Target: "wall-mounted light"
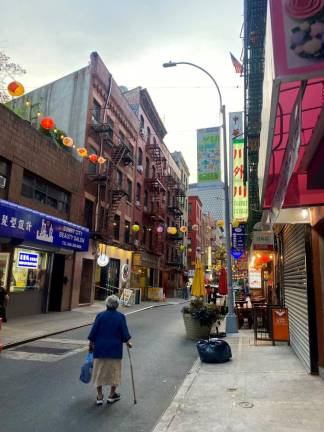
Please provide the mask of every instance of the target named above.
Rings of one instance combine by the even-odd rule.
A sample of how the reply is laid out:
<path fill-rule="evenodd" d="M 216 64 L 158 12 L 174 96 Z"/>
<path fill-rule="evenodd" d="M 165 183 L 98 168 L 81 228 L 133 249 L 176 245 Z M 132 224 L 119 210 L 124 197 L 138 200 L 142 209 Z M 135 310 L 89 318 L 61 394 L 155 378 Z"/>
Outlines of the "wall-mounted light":
<path fill-rule="evenodd" d="M 303 219 L 307 219 L 309 216 L 309 210 L 307 209 L 302 209 L 301 214 Z"/>

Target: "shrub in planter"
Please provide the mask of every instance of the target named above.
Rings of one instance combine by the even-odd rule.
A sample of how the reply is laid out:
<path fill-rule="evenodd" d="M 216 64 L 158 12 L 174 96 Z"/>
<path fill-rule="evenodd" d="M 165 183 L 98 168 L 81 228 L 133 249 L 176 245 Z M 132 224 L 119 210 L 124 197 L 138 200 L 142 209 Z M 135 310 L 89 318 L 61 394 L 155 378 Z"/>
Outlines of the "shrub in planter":
<path fill-rule="evenodd" d="M 211 329 L 213 324 L 220 318 L 220 308 L 213 304 L 207 304 L 201 299 L 197 298 L 192 300 L 189 304 L 182 309 L 183 316 L 186 332 L 188 338 L 194 340 L 208 338 Z"/>

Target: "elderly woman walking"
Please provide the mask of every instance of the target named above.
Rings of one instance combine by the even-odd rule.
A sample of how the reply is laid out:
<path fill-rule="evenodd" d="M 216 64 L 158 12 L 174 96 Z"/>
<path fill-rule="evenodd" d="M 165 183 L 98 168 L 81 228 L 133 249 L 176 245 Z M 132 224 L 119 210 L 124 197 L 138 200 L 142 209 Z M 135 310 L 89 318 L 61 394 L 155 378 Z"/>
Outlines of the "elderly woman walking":
<path fill-rule="evenodd" d="M 97 396 L 96 405 L 102 405 L 104 400 L 103 389 L 103 385 L 110 385 L 111 389 L 107 401 L 110 404 L 120 400 L 120 394 L 116 393 L 116 388 L 121 384 L 121 375 L 123 348 L 123 343 L 126 343 L 131 349 L 132 345 L 130 341 L 131 337 L 128 330 L 125 315 L 117 311 L 119 304 L 119 298 L 115 295 L 111 295 L 106 300 L 106 304 L 107 310 L 98 314 L 93 325 L 88 338 L 90 342 L 88 351 L 93 352 L 94 360 L 92 379 L 93 384 L 97 387 Z"/>

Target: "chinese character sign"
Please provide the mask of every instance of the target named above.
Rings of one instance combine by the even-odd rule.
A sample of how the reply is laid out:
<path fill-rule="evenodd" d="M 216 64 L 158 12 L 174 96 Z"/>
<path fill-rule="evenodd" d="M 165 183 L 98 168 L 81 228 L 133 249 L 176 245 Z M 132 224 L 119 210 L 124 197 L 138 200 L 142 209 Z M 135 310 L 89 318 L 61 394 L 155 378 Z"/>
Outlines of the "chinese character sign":
<path fill-rule="evenodd" d="M 221 168 L 220 145 L 220 128 L 215 127 L 211 128 L 201 129 L 197 130 L 197 153 L 198 175 L 198 183 L 206 182 L 221 181 Z"/>
<path fill-rule="evenodd" d="M 89 230 L 84 227 L 76 225 L 64 220 L 56 218 L 51 216 L 4 200 L 0 200 L 0 236 L 14 238 L 46 244 L 59 247 L 81 251 L 87 251 L 89 242 Z M 36 258 L 35 256 L 24 254 L 20 259 L 21 266 L 24 261 L 26 267 L 31 267 Z"/>
<path fill-rule="evenodd" d="M 233 218 L 242 221 L 246 221 L 248 217 L 248 186 L 247 182 L 244 186 L 244 139 L 234 139 L 233 142 Z"/>

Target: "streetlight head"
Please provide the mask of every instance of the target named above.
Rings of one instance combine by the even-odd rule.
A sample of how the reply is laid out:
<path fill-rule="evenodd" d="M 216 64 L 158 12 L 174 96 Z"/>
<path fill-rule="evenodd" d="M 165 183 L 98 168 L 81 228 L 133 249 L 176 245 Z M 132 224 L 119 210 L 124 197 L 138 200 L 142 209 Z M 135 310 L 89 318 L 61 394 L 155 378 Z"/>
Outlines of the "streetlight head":
<path fill-rule="evenodd" d="M 163 64 L 164 69 L 165 68 L 178 66 L 177 65 L 177 63 L 175 62 L 170 61 L 168 62 Z"/>

